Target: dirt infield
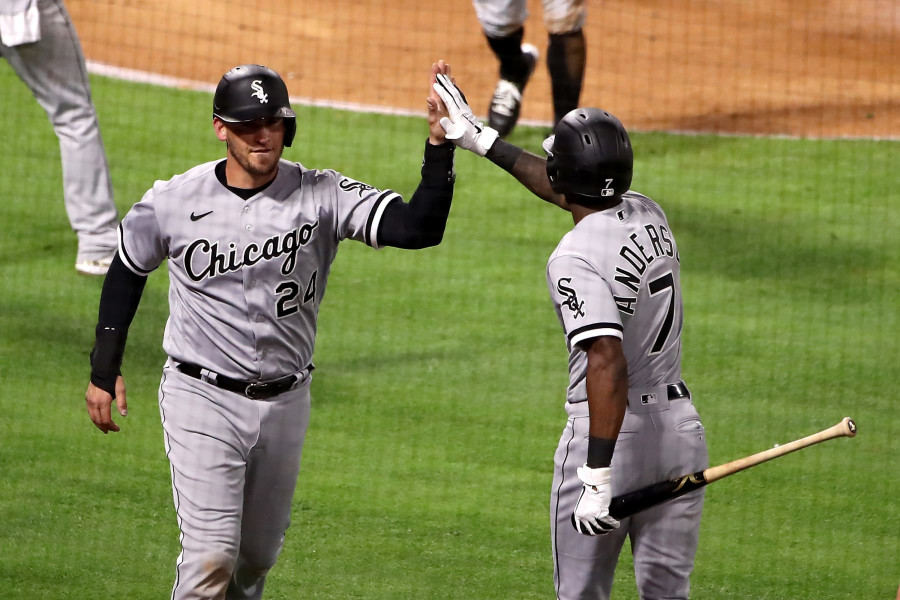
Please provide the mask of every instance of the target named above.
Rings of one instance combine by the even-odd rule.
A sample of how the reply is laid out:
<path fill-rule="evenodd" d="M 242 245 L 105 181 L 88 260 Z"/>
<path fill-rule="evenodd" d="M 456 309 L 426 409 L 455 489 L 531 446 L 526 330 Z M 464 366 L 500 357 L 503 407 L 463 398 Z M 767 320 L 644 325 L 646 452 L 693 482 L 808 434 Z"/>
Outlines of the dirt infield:
<path fill-rule="evenodd" d="M 610 109 L 632 129 L 782 134 L 803 136 L 900 137 L 900 7 L 892 0 L 606 0 L 590 3 L 587 27 L 588 69 L 581 103 Z M 428 66 L 439 57 L 448 60 L 477 112 L 483 115 L 495 82 L 496 64 L 483 38 L 469 0 L 448 0 L 441 9 L 397 0 L 269 0 L 261 10 L 235 0 L 160 1 L 149 3 L 132 0 L 67 0 L 88 58 L 101 63 L 213 83 L 232 65 L 256 61 L 273 67 L 286 77 L 292 96 L 418 111 L 424 104 Z M 547 71 L 542 65 L 529 85 L 523 107 L 522 119 L 549 122 L 552 115 Z M 547 48 L 539 1 L 531 0 L 532 11 L 524 38 L 542 49 Z"/>

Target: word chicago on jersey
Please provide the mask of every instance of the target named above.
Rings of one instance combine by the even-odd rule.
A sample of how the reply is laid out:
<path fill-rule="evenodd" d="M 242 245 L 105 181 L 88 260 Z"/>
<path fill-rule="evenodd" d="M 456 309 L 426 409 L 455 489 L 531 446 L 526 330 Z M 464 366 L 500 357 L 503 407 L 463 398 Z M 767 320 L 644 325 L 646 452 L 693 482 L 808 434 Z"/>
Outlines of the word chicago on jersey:
<path fill-rule="evenodd" d="M 186 273 L 194 282 L 239 270 L 245 266 L 251 266 L 261 261 L 268 261 L 287 255 L 280 271 L 285 275 L 289 275 L 295 267 L 297 252 L 311 240 L 314 232 L 319 224 L 318 220 L 313 223 L 308 223 L 285 233 L 267 238 L 260 247 L 255 243 L 248 244 L 241 253 L 234 242 L 229 243 L 227 253 L 219 251 L 219 242 L 211 242 L 203 237 L 190 243 L 185 251 L 184 264 Z M 195 269 L 195 252 L 203 259 L 199 270 Z"/>

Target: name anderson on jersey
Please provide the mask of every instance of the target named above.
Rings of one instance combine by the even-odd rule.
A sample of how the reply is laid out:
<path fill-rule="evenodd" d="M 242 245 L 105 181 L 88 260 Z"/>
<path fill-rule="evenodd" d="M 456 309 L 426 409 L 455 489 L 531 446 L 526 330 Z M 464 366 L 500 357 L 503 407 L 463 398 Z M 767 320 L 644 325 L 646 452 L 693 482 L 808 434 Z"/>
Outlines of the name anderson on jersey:
<path fill-rule="evenodd" d="M 668 229 L 664 224 L 644 224 L 647 235 L 647 239 L 639 238 L 638 233 L 632 233 L 629 237 L 631 244 L 621 246 L 618 255 L 627 262 L 616 264 L 615 280 L 636 294 L 638 294 L 642 278 L 649 265 L 656 259 L 664 256 L 673 258 L 680 263 L 680 258 L 676 247 Z M 637 297 L 628 297 L 614 296 L 614 300 L 618 306 L 620 312 L 630 315 L 634 314 Z M 648 244 L 652 252 L 648 253 L 647 248 Z"/>
<path fill-rule="evenodd" d="M 240 253 L 235 243 L 229 243 L 227 253 L 219 251 L 219 242 L 211 242 L 203 237 L 190 243 L 185 251 L 184 264 L 185 272 L 195 282 L 223 274 L 240 270 L 243 266 L 250 266 L 262 261 L 272 260 L 285 255 L 287 256 L 281 267 L 282 274 L 289 275 L 296 265 L 296 257 L 300 248 L 308 244 L 319 224 L 318 220 L 313 223 L 308 223 L 285 233 L 267 238 L 261 245 L 250 243 Z M 199 270 L 195 268 L 195 261 L 201 262 Z"/>

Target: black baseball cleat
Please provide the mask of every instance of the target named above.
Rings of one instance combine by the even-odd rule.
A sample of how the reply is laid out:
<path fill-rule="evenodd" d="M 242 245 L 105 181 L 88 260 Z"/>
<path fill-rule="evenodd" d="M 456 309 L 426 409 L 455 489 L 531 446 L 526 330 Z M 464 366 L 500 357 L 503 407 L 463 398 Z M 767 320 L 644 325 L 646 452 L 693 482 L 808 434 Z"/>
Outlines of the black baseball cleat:
<path fill-rule="evenodd" d="M 522 92 L 535 69 L 539 54 L 537 47 L 527 43 L 521 45 L 523 57 L 529 65 L 527 73 L 522 81 L 511 81 L 504 79 L 499 80 L 488 111 L 488 125 L 497 131 L 501 138 L 505 137 L 511 133 L 515 126 L 519 117 L 522 98 Z"/>

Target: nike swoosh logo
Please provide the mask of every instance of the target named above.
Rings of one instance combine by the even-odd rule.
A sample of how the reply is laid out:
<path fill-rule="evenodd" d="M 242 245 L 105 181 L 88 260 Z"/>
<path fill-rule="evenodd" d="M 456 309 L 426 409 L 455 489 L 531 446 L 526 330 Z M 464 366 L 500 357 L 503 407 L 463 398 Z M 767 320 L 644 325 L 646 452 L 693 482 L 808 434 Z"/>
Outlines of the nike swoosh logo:
<path fill-rule="evenodd" d="M 212 210 L 198 215 L 192 212 L 190 216 L 191 221 L 197 221 L 208 215 L 212 213 L 213 212 Z"/>

